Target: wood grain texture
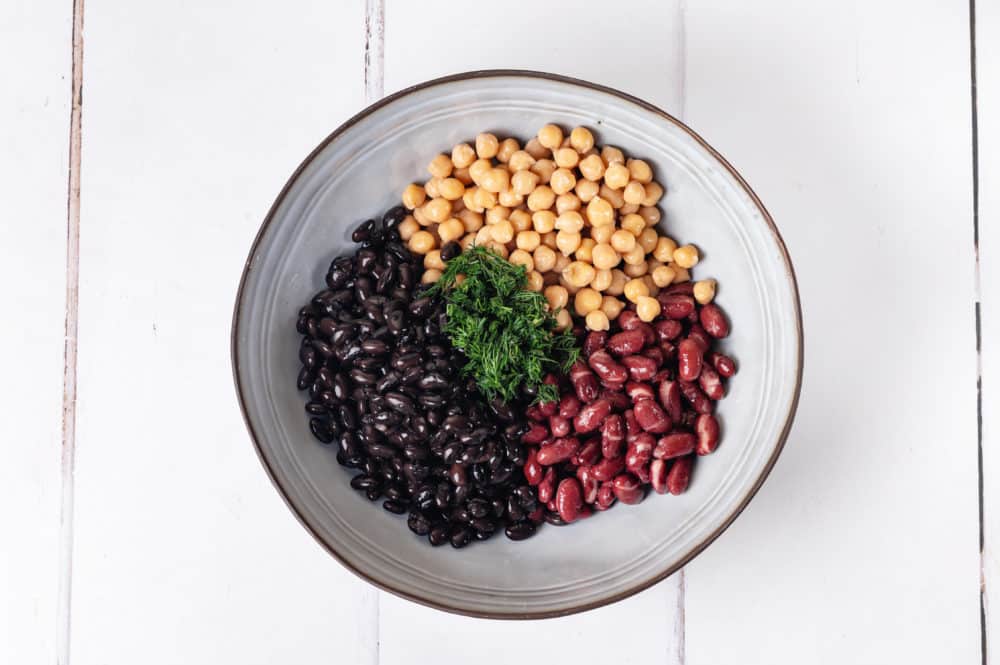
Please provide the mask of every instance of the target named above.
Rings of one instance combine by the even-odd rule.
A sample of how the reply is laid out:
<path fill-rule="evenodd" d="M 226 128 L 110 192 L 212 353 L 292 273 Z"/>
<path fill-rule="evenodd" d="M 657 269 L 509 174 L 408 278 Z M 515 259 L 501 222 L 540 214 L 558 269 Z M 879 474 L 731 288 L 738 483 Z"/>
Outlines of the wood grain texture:
<path fill-rule="evenodd" d="M 233 2 L 176 2 L 156 7 L 115 0 L 88 1 L 81 257 L 80 334 L 72 657 L 73 665 L 145 663 L 374 663 L 377 653 L 371 638 L 376 619 L 373 591 L 339 565 L 308 536 L 283 504 L 254 455 L 233 391 L 229 352 L 230 317 L 238 279 L 252 239 L 268 207 L 297 165 L 329 132 L 363 105 L 363 4 L 293 1 L 280 7 Z"/>
<path fill-rule="evenodd" d="M 518 68 L 550 71 L 597 81 L 643 97 L 673 113 L 682 113 L 683 101 L 681 4 L 676 1 L 631 3 L 621 11 L 589 10 L 571 2 L 542 3 L 520 0 L 506 4 L 503 17 L 490 5 L 479 3 L 454 4 L 437 0 L 419 3 L 388 0 L 385 11 L 385 88 L 388 93 L 427 79 L 463 70 L 497 68 Z M 382 664 L 387 665 L 430 661 L 440 655 L 474 654 L 481 663 L 509 663 L 527 656 L 535 660 L 606 662 L 669 665 L 683 663 L 683 591 L 679 574 L 651 589 L 616 605 L 575 616 L 541 622 L 497 622 L 447 615 L 382 595 L 379 632 Z M 645 647 L 625 649 L 608 635 L 625 630 L 632 634 L 656 636 Z M 509 39 L 499 38 L 512 17 L 520 17 L 537 29 L 520 31 Z M 427 31 L 413 26 L 429 26 L 429 17 L 434 17 L 435 32 L 448 38 L 427 40 Z M 498 38 L 483 38 L 493 26 Z"/>
<path fill-rule="evenodd" d="M 687 120 L 740 169 L 763 199 L 784 234 L 798 273 L 806 334 L 804 386 L 796 424 L 781 459 L 757 498 L 729 531 L 686 569 L 687 661 L 690 665 L 725 663 L 793 663 L 979 662 L 975 358 L 968 21 L 967 4 L 938 2 L 810 3 L 770 0 L 743 6 L 711 0 L 687 5 Z"/>
<path fill-rule="evenodd" d="M 70 121 L 72 4 L 15 0 L 0 4 L 0 79 L 5 87 L 0 112 L 0 244 L 5 250 L 0 266 L 0 299 L 4 313 L 0 365 L 3 369 L 0 397 L 3 408 L 0 431 L 6 458 L 0 466 L 0 604 L 0 662 L 30 665 L 56 662 L 59 609 L 60 534 L 63 349 Z"/>
<path fill-rule="evenodd" d="M 982 572 L 985 645 L 989 663 L 1000 662 L 1000 558 L 1000 417 L 1000 190 L 997 185 L 1000 181 L 1000 6 L 995 2 L 982 2 L 975 3 L 978 166 L 978 197 L 980 330 L 982 391 L 981 396 L 981 444 L 983 463 L 983 517 Z"/>

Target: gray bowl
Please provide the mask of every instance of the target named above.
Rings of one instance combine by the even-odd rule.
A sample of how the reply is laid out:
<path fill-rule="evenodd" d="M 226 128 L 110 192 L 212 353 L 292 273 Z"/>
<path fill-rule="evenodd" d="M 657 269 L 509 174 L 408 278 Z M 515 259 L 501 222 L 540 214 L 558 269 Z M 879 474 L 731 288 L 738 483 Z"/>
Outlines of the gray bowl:
<path fill-rule="evenodd" d="M 408 88 L 369 107 L 337 129 L 304 160 L 277 197 L 254 242 L 238 290 L 232 333 L 232 354 L 237 394 L 254 445 L 276 488 L 305 527 L 340 562 L 376 586 L 415 601 L 451 612 L 495 618 L 537 618 L 569 614 L 620 600 L 668 577 L 713 541 L 747 505 L 776 461 L 791 425 L 798 398 L 802 366 L 801 315 L 792 265 L 773 221 L 744 180 L 714 149 L 679 121 L 646 102 L 608 88 L 555 75 L 520 71 L 483 71 L 450 76 Z M 460 550 L 432 547 L 409 532 L 401 518 L 388 514 L 348 487 L 349 471 L 339 466 L 331 449 L 318 445 L 309 432 L 303 397 L 295 388 L 299 337 L 294 328 L 297 311 L 322 286 L 329 261 L 350 248 L 349 233 L 358 222 L 395 205 L 405 184 L 425 179 L 425 165 L 432 156 L 483 131 L 525 140 L 548 122 L 590 127 L 599 141 L 649 161 L 668 192 L 661 203 L 664 230 L 679 241 L 696 243 L 704 254 L 694 276 L 719 279 L 718 302 L 730 315 L 733 329 L 723 348 L 738 360 L 739 371 L 718 411 L 724 434 L 715 454 L 698 460 L 688 492 L 678 497 L 651 495 L 640 506 L 620 506 L 567 528 L 544 527 L 529 541 L 513 542 L 501 537 Z"/>

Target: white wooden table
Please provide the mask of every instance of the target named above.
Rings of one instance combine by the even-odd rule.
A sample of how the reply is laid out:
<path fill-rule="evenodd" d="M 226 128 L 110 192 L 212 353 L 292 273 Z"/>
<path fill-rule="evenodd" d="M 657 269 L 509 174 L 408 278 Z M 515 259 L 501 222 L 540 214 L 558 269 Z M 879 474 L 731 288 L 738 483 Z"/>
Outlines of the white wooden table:
<path fill-rule="evenodd" d="M 561 662 L 689 664 L 1000 663 L 1000 559 L 1000 203 L 1000 0 L 755 1 L 681 0 L 450 2 L 434 0 L 289 0 L 281 3 L 4 0 L 0 5 L 0 401 L 0 664 L 302 663 Z M 231 307 L 242 262 L 264 212 L 300 159 L 338 124 L 383 94 L 447 72 L 494 67 L 541 69 L 590 79 L 639 95 L 681 117 L 731 160 L 763 198 L 784 234 L 800 279 L 806 338 L 805 378 L 798 418 L 783 456 L 757 498 L 729 530 L 681 573 L 626 602 L 577 616 L 542 622 L 503 623 L 450 616 L 377 592 L 333 561 L 297 523 L 270 485 L 249 444 L 231 385 L 228 346 Z"/>

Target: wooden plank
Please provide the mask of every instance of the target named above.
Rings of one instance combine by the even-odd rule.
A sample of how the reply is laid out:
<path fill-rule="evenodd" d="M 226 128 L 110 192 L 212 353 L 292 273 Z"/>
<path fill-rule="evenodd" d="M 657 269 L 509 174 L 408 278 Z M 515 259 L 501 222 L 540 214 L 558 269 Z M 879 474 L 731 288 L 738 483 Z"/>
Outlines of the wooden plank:
<path fill-rule="evenodd" d="M 996 186 L 1000 179 L 1000 12 L 997 2 L 975 2 L 975 44 L 978 163 L 978 237 L 981 364 L 981 439 L 983 492 L 981 505 L 983 522 L 982 564 L 984 643 L 988 657 L 984 663 L 1000 662 L 1000 621 L 996 618 L 1000 604 L 1000 557 L 998 553 L 1000 538 L 1000 413 L 1000 281 L 1000 193 Z"/>
<path fill-rule="evenodd" d="M 681 55 L 680 0 L 631 2 L 626 11 L 611 11 L 601 3 L 543 3 L 521 0 L 507 3 L 502 14 L 481 3 L 454 4 L 438 0 L 416 3 L 390 0 L 385 7 L 385 90 L 391 92 L 420 81 L 463 70 L 495 68 L 518 68 L 550 71 L 585 78 L 640 95 L 674 113 L 683 113 L 683 64 Z M 380 616 L 381 662 L 387 665 L 411 662 L 430 662 L 441 654 L 473 654 L 479 663 L 507 663 L 527 657 L 540 662 L 584 659 L 588 662 L 680 664 L 683 660 L 683 594 L 680 574 L 645 592 L 614 606 L 574 616 L 537 623 L 486 621 L 443 614 L 383 595 Z M 652 636 L 639 647 L 608 636 L 619 631 Z M 519 20 L 534 31 L 529 34 L 502 36 Z M 430 21 L 433 16 L 433 32 L 441 39 L 428 39 Z"/>
<path fill-rule="evenodd" d="M 979 663 L 975 356 L 968 19 L 966 3 L 896 1 L 855 5 L 768 0 L 744 5 L 708 0 L 687 5 L 687 120 L 742 170 L 769 208 L 785 236 L 798 273 L 805 319 L 806 367 L 799 416 L 783 456 L 756 500 L 725 535 L 687 568 L 687 662 L 691 665 L 723 663 Z"/>
<path fill-rule="evenodd" d="M 58 654 L 61 490 L 61 462 L 67 212 L 67 190 L 70 125 L 72 5 L 16 0 L 0 4 L 0 81 L 4 82 L 4 102 L 0 107 L 0 189 L 3 193 L 0 229 L 0 246 L 7 248 L 0 266 L 0 294 L 6 324 L 0 339 L 0 365 L 5 373 L 0 386 L 0 402 L 5 406 L 0 431 L 7 457 L 0 466 L 0 518 L 5 534 L 0 551 L 0 663 L 55 663 Z"/>
<path fill-rule="evenodd" d="M 250 243 L 268 207 L 303 156 L 363 104 L 363 4 L 295 1 L 280 5 L 178 2 L 150 8 L 123 0 L 87 3 L 80 342 L 72 656 L 73 665 L 105 663 L 373 663 L 376 658 L 376 593 L 329 557 L 297 522 L 271 486 L 252 449 L 234 397 L 229 357 L 229 327 L 235 290 Z"/>

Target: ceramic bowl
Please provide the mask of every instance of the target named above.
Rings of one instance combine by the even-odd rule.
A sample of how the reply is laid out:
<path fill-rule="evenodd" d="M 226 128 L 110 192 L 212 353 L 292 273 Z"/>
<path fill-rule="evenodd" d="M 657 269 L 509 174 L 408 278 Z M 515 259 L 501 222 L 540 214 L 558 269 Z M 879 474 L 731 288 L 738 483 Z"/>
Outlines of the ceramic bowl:
<path fill-rule="evenodd" d="M 427 605 L 458 613 L 496 618 L 536 618 L 574 613 L 623 599 L 671 575 L 715 539 L 746 506 L 772 468 L 787 436 L 799 393 L 802 363 L 802 332 L 797 289 L 789 257 L 772 219 L 744 180 L 717 152 L 684 124 L 646 102 L 608 88 L 555 75 L 516 71 L 485 71 L 450 76 L 408 88 L 369 107 L 337 129 L 306 158 L 277 197 L 254 242 L 239 287 L 233 322 L 232 353 L 238 396 L 254 445 L 277 489 L 303 525 L 344 565 L 378 587 Z M 302 394 L 295 389 L 299 336 L 294 329 L 298 308 L 322 287 L 330 260 L 351 248 L 349 233 L 358 222 L 396 205 L 406 183 L 425 180 L 429 158 L 484 131 L 525 140 L 549 122 L 590 127 L 599 141 L 649 161 L 668 192 L 661 203 L 664 230 L 679 241 L 695 243 L 704 255 L 693 274 L 719 281 L 718 301 L 732 320 L 732 333 L 721 346 L 738 361 L 739 369 L 718 409 L 723 434 L 720 447 L 713 455 L 698 459 L 688 491 L 679 497 L 652 494 L 638 506 L 621 505 L 567 528 L 543 526 L 535 537 L 519 543 L 500 537 L 459 550 L 432 547 L 406 529 L 405 520 L 384 511 L 348 486 L 350 471 L 337 465 L 333 449 L 317 444 L 309 432 Z"/>

